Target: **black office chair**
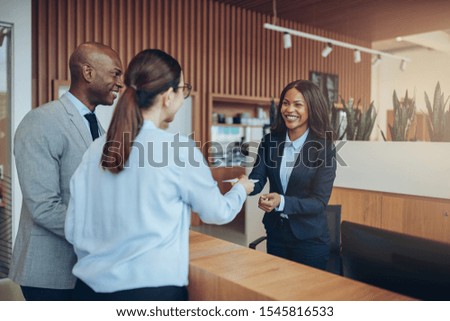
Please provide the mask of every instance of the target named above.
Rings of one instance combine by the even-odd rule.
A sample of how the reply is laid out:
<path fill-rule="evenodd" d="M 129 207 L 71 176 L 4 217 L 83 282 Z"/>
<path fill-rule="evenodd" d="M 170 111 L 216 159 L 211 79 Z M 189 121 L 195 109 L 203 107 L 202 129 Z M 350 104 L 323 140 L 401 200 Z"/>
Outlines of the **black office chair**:
<path fill-rule="evenodd" d="M 330 240 L 330 257 L 327 263 L 326 271 L 339 275 L 343 275 L 341 255 L 341 235 L 340 231 L 341 221 L 341 205 L 328 205 L 326 209 Z M 249 248 L 256 249 L 257 245 L 266 240 L 266 236 L 262 236 L 249 244 Z"/>
<path fill-rule="evenodd" d="M 343 272 L 345 277 L 350 278 L 422 300 L 445 301 L 450 300 L 450 244 L 435 241 L 401 233 L 344 221 L 341 226 L 342 230 L 342 252 Z"/>
<path fill-rule="evenodd" d="M 329 231 L 330 241 L 330 257 L 327 263 L 326 271 L 339 275 L 343 275 L 342 263 L 341 256 L 341 205 L 328 205 L 326 211 Z"/>

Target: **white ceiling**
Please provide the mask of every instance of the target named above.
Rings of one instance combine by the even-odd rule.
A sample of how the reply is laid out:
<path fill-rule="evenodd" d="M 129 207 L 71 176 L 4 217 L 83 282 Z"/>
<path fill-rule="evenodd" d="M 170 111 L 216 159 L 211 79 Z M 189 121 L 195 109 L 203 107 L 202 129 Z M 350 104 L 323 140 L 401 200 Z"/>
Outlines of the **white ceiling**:
<path fill-rule="evenodd" d="M 450 30 L 438 30 L 434 31 L 422 33 L 404 36 L 400 37 L 402 39 L 391 39 L 373 42 L 372 45 L 373 49 L 375 49 L 383 51 L 387 51 L 392 53 L 406 50 L 410 50 L 416 48 L 425 48 L 438 51 L 443 52 L 450 55 Z"/>

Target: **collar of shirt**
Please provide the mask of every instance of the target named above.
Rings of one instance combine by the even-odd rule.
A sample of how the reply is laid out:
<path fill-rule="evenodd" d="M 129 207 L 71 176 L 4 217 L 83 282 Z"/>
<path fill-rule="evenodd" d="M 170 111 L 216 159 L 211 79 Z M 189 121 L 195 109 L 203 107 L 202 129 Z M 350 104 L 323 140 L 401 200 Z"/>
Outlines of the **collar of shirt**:
<path fill-rule="evenodd" d="M 88 130 L 90 131 L 90 128 L 89 121 L 83 116 L 91 113 L 90 109 L 85 106 L 80 100 L 68 91 L 65 94 L 70 101 L 71 101 L 78 111 L 82 117 L 83 120 Z"/>
<path fill-rule="evenodd" d="M 286 137 L 285 142 L 290 144 L 285 144 L 288 145 L 292 145 L 294 149 L 295 152 L 301 151 L 300 150 L 304 144 L 309 133 L 309 127 L 302 136 L 293 141 L 290 140 L 288 133 L 286 133 Z"/>
<path fill-rule="evenodd" d="M 155 129 L 158 127 L 152 122 L 154 121 L 148 120 L 144 120 L 142 126 L 142 128 L 149 129 Z"/>
<path fill-rule="evenodd" d="M 81 116 L 84 116 L 86 114 L 87 114 L 91 113 L 90 109 L 83 104 L 80 100 L 68 91 L 66 94 L 67 98 L 73 103 L 79 112 Z"/>

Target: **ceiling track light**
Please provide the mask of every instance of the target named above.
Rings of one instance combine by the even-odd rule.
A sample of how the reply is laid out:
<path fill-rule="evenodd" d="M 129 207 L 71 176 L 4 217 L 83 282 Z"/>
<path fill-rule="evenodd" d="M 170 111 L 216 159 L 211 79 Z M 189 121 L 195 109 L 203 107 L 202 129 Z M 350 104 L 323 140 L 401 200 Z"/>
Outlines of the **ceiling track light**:
<path fill-rule="evenodd" d="M 353 44 L 324 37 L 283 27 L 273 24 L 268 23 L 264 23 L 263 27 L 266 29 L 284 33 L 287 33 L 291 36 L 296 36 L 325 43 L 330 44 L 334 46 L 347 48 L 353 50 L 358 50 L 360 53 L 363 52 L 375 55 L 379 55 L 383 57 L 387 57 L 400 60 L 404 60 L 406 62 L 411 62 L 411 59 L 403 56 L 396 55 L 386 52 L 360 46 Z"/>
<path fill-rule="evenodd" d="M 286 31 L 283 35 L 283 44 L 285 49 L 291 48 L 292 46 L 292 40 L 291 35 L 287 32 Z"/>
<path fill-rule="evenodd" d="M 326 47 L 322 50 L 322 54 L 321 52 L 322 57 L 326 58 L 332 51 L 333 50 L 332 45 L 331 43 L 327 43 Z"/>
<path fill-rule="evenodd" d="M 375 67 L 378 65 L 381 60 L 381 56 L 379 53 L 375 58 L 372 63 L 372 66 Z"/>
<path fill-rule="evenodd" d="M 404 60 L 402 60 L 400 64 L 400 69 L 401 71 L 405 71 L 406 69 L 406 61 Z"/>
<path fill-rule="evenodd" d="M 356 49 L 354 51 L 354 63 L 360 63 L 361 61 L 361 54 L 360 50 Z"/>

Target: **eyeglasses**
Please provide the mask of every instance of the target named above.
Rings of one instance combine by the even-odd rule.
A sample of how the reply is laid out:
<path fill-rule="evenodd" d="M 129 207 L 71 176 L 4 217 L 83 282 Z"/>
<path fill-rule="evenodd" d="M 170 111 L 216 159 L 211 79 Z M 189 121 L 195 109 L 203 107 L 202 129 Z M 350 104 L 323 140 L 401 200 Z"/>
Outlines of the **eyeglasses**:
<path fill-rule="evenodd" d="M 183 93 L 184 99 L 187 99 L 189 96 L 192 89 L 192 86 L 190 84 L 186 83 L 185 82 L 184 86 L 180 86 L 177 88 L 183 88 Z"/>

